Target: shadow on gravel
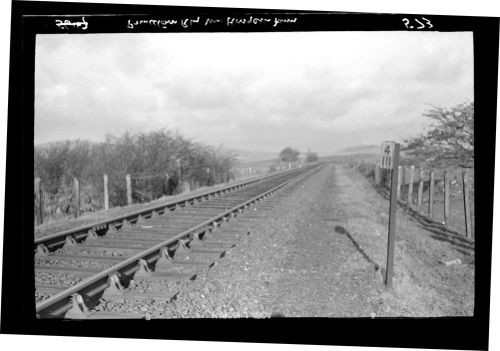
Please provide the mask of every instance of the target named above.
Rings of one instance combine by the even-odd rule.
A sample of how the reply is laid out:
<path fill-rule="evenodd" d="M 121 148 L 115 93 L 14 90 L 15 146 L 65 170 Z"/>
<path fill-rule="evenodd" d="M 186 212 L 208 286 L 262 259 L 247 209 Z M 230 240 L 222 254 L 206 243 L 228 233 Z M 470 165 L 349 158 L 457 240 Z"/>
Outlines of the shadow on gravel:
<path fill-rule="evenodd" d="M 474 254 L 474 242 L 458 232 L 450 229 L 446 227 L 442 224 L 431 220 L 427 217 L 419 213 L 415 210 L 404 203 L 398 201 L 399 208 L 403 209 L 405 213 L 409 215 L 418 223 L 419 227 L 430 232 L 431 233 L 431 237 L 439 241 L 448 242 L 458 250 L 469 256 Z M 376 191 L 388 201 L 390 198 L 388 189 L 380 186 L 374 186 Z"/>
<path fill-rule="evenodd" d="M 335 226 L 335 231 L 340 234 L 346 235 L 351 241 L 355 247 L 362 255 L 366 260 L 374 266 L 374 270 L 377 271 L 380 269 L 380 266 L 370 258 L 354 239 L 352 236 L 344 227 L 340 226 Z"/>

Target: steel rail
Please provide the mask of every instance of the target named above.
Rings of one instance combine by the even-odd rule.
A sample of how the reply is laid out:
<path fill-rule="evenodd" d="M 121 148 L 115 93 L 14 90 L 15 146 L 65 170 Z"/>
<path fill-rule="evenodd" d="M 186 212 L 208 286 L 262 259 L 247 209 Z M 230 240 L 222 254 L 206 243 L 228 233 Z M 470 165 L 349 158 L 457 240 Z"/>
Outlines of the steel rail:
<path fill-rule="evenodd" d="M 221 218 L 224 222 L 228 216 L 233 216 L 242 209 L 259 200 L 270 195 L 286 185 L 299 180 L 321 169 L 317 165 L 308 170 L 299 174 L 292 178 L 285 181 L 269 190 L 262 193 L 234 207 L 208 219 L 201 223 L 191 228 L 186 230 L 175 236 L 155 245 L 150 248 L 138 253 L 115 265 L 106 269 L 91 277 L 64 290 L 41 302 L 36 305 L 36 313 L 38 318 L 47 310 L 54 306 L 64 302 L 66 306 L 61 306 L 57 311 L 63 311 L 63 313 L 69 309 L 70 300 L 72 295 L 86 290 L 91 288 L 93 293 L 88 295 L 91 297 L 107 288 L 110 284 L 110 277 L 116 274 L 121 275 L 130 276 L 140 269 L 140 261 L 145 259 L 148 264 L 155 261 L 161 257 L 163 249 L 169 249 L 177 248 L 180 240 L 187 239 L 193 239 L 196 232 L 202 233 L 210 229 L 212 230 L 219 225 Z M 101 281 L 101 285 L 96 288 L 91 286 Z"/>
<path fill-rule="evenodd" d="M 64 243 L 66 237 L 69 236 L 79 235 L 79 240 L 83 237 L 88 235 L 90 231 L 94 230 L 97 231 L 109 228 L 110 224 L 115 225 L 119 228 L 123 225 L 123 221 L 129 221 L 133 222 L 139 218 L 139 216 L 149 218 L 155 212 L 163 212 L 170 208 L 178 206 L 185 205 L 186 203 L 223 192 L 238 189 L 249 186 L 256 183 L 295 171 L 298 169 L 293 169 L 277 173 L 256 179 L 248 180 L 219 189 L 215 190 L 209 190 L 205 192 L 182 199 L 167 202 L 162 204 L 156 205 L 131 212 L 98 222 L 85 225 L 38 238 L 34 240 L 34 248 L 36 253 L 37 246 L 42 244 L 48 243 L 52 241 L 56 241 L 55 245 Z"/>

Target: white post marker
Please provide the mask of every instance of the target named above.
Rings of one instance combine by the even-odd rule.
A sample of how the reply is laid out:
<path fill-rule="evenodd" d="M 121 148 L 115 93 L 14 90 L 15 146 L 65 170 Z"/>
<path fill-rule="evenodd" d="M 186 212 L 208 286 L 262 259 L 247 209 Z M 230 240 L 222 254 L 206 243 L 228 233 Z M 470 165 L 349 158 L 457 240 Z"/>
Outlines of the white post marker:
<path fill-rule="evenodd" d="M 381 165 L 386 169 L 391 170 L 390 202 L 389 213 L 388 238 L 386 272 L 385 281 L 388 289 L 392 288 L 393 265 L 394 257 L 394 250 L 395 234 L 396 220 L 397 198 L 398 169 L 400 144 L 393 142 L 384 142 L 382 149 L 382 160 Z"/>

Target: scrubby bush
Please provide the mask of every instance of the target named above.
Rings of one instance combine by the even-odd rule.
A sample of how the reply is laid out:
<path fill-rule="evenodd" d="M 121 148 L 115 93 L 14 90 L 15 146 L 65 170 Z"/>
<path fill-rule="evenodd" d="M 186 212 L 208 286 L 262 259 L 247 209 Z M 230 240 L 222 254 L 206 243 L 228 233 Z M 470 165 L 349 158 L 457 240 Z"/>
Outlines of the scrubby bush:
<path fill-rule="evenodd" d="M 299 154 L 300 156 L 300 151 L 296 149 L 290 147 L 286 147 L 280 152 L 279 157 L 279 161 L 282 162 L 296 162 L 298 159 Z"/>
<path fill-rule="evenodd" d="M 318 157 L 317 153 L 313 152 L 311 152 L 310 150 L 306 153 L 305 160 L 308 164 L 309 163 L 317 162 L 319 158 Z"/>
<path fill-rule="evenodd" d="M 466 102 L 450 108 L 438 107 L 434 106 L 423 115 L 430 119 L 433 123 L 424 134 L 406 140 L 406 145 L 403 149 L 409 156 L 434 167 L 451 167 L 474 168 L 474 101 Z"/>
<path fill-rule="evenodd" d="M 40 147 L 35 147 L 35 177 L 42 178 L 42 185 L 45 195 L 45 210 L 48 215 L 72 213 L 73 209 L 71 205 L 72 198 L 73 180 L 76 176 L 80 180 L 82 210 L 92 211 L 103 207 L 103 174 L 107 174 L 110 204 L 112 206 L 126 205 L 126 174 L 131 175 L 134 201 L 139 202 L 149 201 L 162 196 L 178 193 L 181 189 L 181 185 L 188 183 L 192 187 L 217 184 L 228 180 L 232 177 L 231 170 L 234 163 L 233 156 L 219 149 L 195 142 L 169 130 L 160 130 L 146 133 L 126 133 L 120 136 L 107 135 L 104 142 L 96 143 L 81 140 L 54 143 Z"/>

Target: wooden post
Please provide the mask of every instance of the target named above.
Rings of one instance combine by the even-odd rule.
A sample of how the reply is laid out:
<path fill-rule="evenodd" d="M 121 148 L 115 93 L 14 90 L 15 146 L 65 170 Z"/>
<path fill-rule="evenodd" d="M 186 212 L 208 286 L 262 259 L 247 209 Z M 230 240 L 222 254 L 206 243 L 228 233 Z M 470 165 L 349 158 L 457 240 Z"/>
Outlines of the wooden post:
<path fill-rule="evenodd" d="M 449 199 L 450 195 L 449 180 L 449 174 L 448 170 L 445 170 L 444 173 L 444 218 L 445 226 L 449 227 Z"/>
<path fill-rule="evenodd" d="M 417 206 L 417 210 L 416 208 L 417 213 L 420 213 L 422 202 L 423 188 L 423 184 L 424 172 L 422 168 L 420 168 L 419 171 L 419 180 L 418 187 Z"/>
<path fill-rule="evenodd" d="M 77 178 L 75 176 L 74 181 L 74 198 L 75 218 L 79 217 L 80 215 L 80 193 L 79 182 Z"/>
<path fill-rule="evenodd" d="M 413 186 L 414 180 L 414 166 L 413 164 L 410 168 L 409 181 L 408 194 L 407 202 L 408 206 L 411 206 L 412 202 Z"/>
<path fill-rule="evenodd" d="M 105 211 L 109 210 L 109 202 L 108 183 L 108 175 L 106 174 L 103 175 L 104 189 L 104 209 Z"/>
<path fill-rule="evenodd" d="M 375 177 L 375 184 L 377 185 L 381 185 L 381 169 L 379 165 L 377 163 L 374 167 Z"/>
<path fill-rule="evenodd" d="M 397 190 L 397 200 L 400 201 L 401 201 L 401 193 L 402 175 L 402 167 L 400 166 L 398 166 L 398 173 Z"/>
<path fill-rule="evenodd" d="M 402 202 L 403 202 L 403 197 L 402 199 L 404 188 L 405 190 L 404 186 L 406 185 L 407 177 L 407 173 L 406 166 L 401 166 L 402 175 L 401 176 L 401 193 L 400 197 Z"/>
<path fill-rule="evenodd" d="M 179 185 L 182 177 L 181 161 L 180 159 L 176 159 L 176 164 L 175 175 L 177 176 L 179 180 Z M 215 174 L 215 171 L 214 172 Z"/>
<path fill-rule="evenodd" d="M 431 220 L 433 216 L 433 209 L 434 189 L 434 171 L 431 169 L 429 173 L 429 193 L 428 212 L 428 216 Z"/>
<path fill-rule="evenodd" d="M 126 180 L 127 198 L 127 205 L 132 205 L 132 190 L 131 181 L 131 177 L 128 173 L 126 176 Z"/>
<path fill-rule="evenodd" d="M 383 178 L 385 182 L 384 186 L 390 189 L 391 183 L 390 185 L 392 175 L 392 171 L 390 170 L 385 170 L 385 175 L 383 175 Z M 397 188 L 397 180 L 395 184 Z M 399 173 L 398 174 L 398 179 L 399 177 Z M 396 198 L 397 200 L 397 195 Z M 397 170 L 399 171 L 399 169 Z"/>
<path fill-rule="evenodd" d="M 388 240 L 387 256 L 386 273 L 386 285 L 388 289 L 392 288 L 393 263 L 394 259 L 394 248 L 395 236 L 396 220 L 397 198 L 397 188 L 399 155 L 400 146 L 397 142 L 394 145 L 394 152 L 392 160 L 393 169 L 391 171 L 390 205 L 389 212 Z"/>
<path fill-rule="evenodd" d="M 40 225 L 43 224 L 43 192 L 41 186 L 41 181 L 39 177 L 35 178 L 35 213 L 36 225 Z"/>
<path fill-rule="evenodd" d="M 463 181 L 463 185 L 464 205 L 465 219 L 466 233 L 466 237 L 469 238 L 473 238 L 472 227 L 471 217 L 470 206 L 469 191 L 468 174 L 467 170 L 462 173 Z"/>

